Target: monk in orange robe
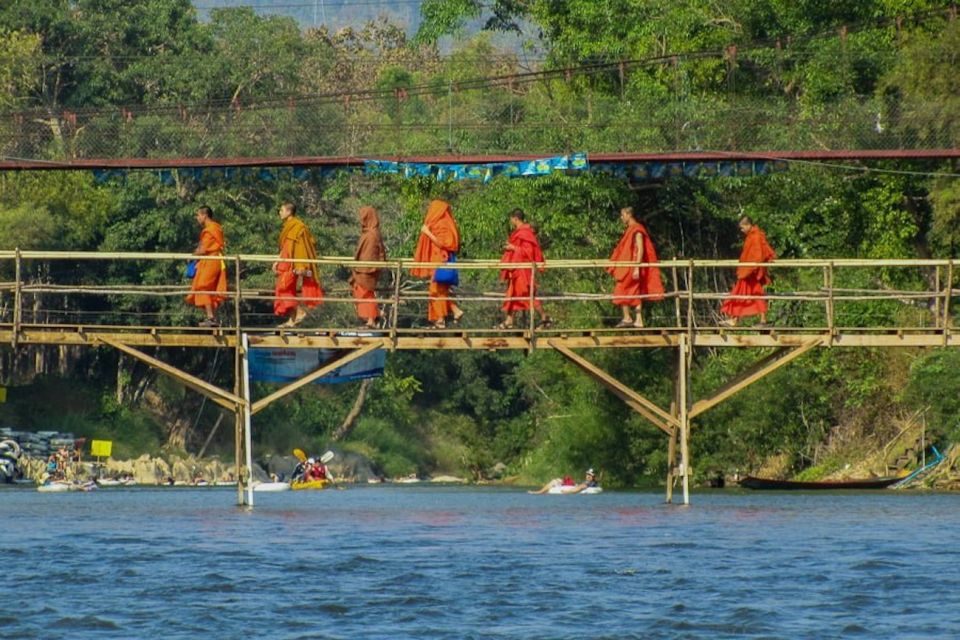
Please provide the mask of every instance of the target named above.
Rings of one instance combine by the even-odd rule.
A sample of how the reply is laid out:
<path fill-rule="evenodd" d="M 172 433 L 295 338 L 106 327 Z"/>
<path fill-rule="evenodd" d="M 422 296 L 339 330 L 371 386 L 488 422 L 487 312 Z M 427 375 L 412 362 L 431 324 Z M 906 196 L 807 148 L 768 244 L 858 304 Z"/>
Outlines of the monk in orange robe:
<path fill-rule="evenodd" d="M 227 277 L 226 266 L 223 260 L 198 260 L 191 286 L 191 293 L 186 298 L 186 302 L 204 310 L 206 315 L 205 319 L 200 322 L 200 326 L 219 326 L 214 314 L 216 309 L 227 297 L 221 294 L 227 291 Z M 212 209 L 206 206 L 202 206 L 196 210 L 196 219 L 201 228 L 199 242 L 193 254 L 200 256 L 223 256 L 225 245 L 224 233 L 221 225 L 214 220 Z"/>
<path fill-rule="evenodd" d="M 376 287 L 382 270 L 377 267 L 354 267 L 350 279 L 358 316 L 367 328 L 376 328 L 381 317 L 378 306 L 374 301 Z M 361 233 L 353 258 L 358 261 L 386 261 L 386 250 L 381 236 L 379 215 L 375 208 L 368 206 L 360 207 L 358 214 L 361 225 Z"/>
<path fill-rule="evenodd" d="M 305 307 L 314 308 L 323 300 L 323 291 L 316 276 L 317 264 L 308 261 L 317 259 L 316 241 L 306 225 L 296 214 L 296 206 L 291 203 L 284 203 L 277 212 L 283 224 L 279 238 L 279 261 L 273 264 L 273 270 L 276 275 L 274 313 L 279 316 L 289 315 L 288 319 L 281 327 L 295 327 L 304 320 L 307 314 Z"/>
<path fill-rule="evenodd" d="M 504 248 L 501 263 L 543 263 L 545 258 L 533 227 L 525 221 L 525 213 L 520 209 L 515 209 L 509 215 L 509 221 L 512 231 Z M 531 292 L 535 293 L 536 289 L 531 267 L 501 270 L 500 278 L 507 281 L 506 300 L 502 307 L 506 318 L 494 328 L 509 329 L 514 326 L 514 313 L 518 311 L 529 310 Z M 533 305 L 541 318 L 539 326 L 545 328 L 551 326 L 552 322 L 539 299 L 533 298 Z M 542 273 L 544 268 L 537 269 Z"/>
<path fill-rule="evenodd" d="M 415 262 L 446 263 L 452 254 L 460 250 L 460 235 L 449 203 L 441 200 L 434 200 L 429 204 L 413 258 Z M 454 323 L 459 323 L 465 312 L 449 298 L 451 285 L 434 282 L 435 268 L 427 267 L 411 268 L 411 275 L 420 278 L 430 278 L 428 310 L 428 320 L 436 328 L 446 328 L 446 317 L 452 314 Z"/>
<path fill-rule="evenodd" d="M 621 307 L 623 318 L 616 326 L 620 328 L 631 327 L 643 328 L 643 321 L 641 311 L 643 300 L 662 300 L 664 292 L 660 270 L 657 266 L 640 267 L 620 266 L 611 266 L 606 269 L 615 278 L 613 304 Z M 620 217 L 626 228 L 609 260 L 617 262 L 637 262 L 654 263 L 658 261 L 657 254 L 649 233 L 645 226 L 637 220 L 632 207 L 626 207 L 620 210 Z M 630 313 L 630 308 L 636 308 L 634 320 Z"/>
<path fill-rule="evenodd" d="M 767 242 L 764 232 L 746 215 L 739 220 L 739 227 L 745 238 L 744 245 L 739 260 L 743 262 L 765 263 L 775 260 L 776 254 Z M 760 325 L 766 325 L 767 300 L 758 297 L 751 299 L 729 298 L 721 305 L 721 312 L 729 317 L 720 323 L 726 326 L 736 326 L 740 318 L 756 315 L 760 315 Z M 767 269 L 759 266 L 743 266 L 737 268 L 737 281 L 731 292 L 732 296 L 764 296 L 764 286 L 772 282 Z"/>

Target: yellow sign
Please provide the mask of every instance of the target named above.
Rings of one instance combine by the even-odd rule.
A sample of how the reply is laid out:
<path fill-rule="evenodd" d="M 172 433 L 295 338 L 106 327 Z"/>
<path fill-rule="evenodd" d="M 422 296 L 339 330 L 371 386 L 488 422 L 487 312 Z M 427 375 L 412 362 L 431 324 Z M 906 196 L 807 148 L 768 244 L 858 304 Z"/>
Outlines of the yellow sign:
<path fill-rule="evenodd" d="M 5 387 L 0 387 L 0 403 L 4 403 L 6 402 L 7 394 L 7 388 Z"/>
<path fill-rule="evenodd" d="M 91 443 L 91 455 L 95 457 L 110 457 L 112 450 L 112 441 L 92 440 Z"/>

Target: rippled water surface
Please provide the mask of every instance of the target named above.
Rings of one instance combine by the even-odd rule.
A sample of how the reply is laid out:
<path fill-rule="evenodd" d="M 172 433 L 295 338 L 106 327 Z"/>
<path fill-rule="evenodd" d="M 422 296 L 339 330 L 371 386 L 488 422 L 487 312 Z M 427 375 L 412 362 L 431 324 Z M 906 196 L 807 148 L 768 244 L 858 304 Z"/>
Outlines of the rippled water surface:
<path fill-rule="evenodd" d="M 0 489 L 2 581 L 0 585 L 0 636 L 5 638 L 92 637 L 143 638 L 469 638 L 960 637 L 960 552 L 956 547 L 960 525 L 960 495 L 889 492 L 812 494 L 724 492 L 694 495 L 691 508 L 663 505 L 661 494 L 609 492 L 598 496 L 534 496 L 512 489 L 387 486 L 336 491 L 259 494 L 253 511 L 235 507 L 235 489 L 110 489 L 84 494 L 45 494 L 23 489 Z"/>

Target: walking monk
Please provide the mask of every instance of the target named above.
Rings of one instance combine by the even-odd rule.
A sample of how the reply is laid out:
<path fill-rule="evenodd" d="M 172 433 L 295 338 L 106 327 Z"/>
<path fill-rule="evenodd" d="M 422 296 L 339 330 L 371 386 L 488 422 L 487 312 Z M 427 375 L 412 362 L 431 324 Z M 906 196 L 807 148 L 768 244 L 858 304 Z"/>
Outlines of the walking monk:
<path fill-rule="evenodd" d="M 512 231 L 507 242 L 504 246 L 504 252 L 501 259 L 502 263 L 527 263 L 534 262 L 541 263 L 545 260 L 535 230 L 525 220 L 525 213 L 520 209 L 515 209 L 509 215 L 509 221 Z M 535 294 L 536 289 L 530 267 L 501 270 L 500 278 L 507 281 L 506 300 L 502 307 L 505 313 L 505 320 L 494 327 L 500 329 L 511 329 L 514 325 L 514 313 L 518 311 L 529 310 L 531 291 Z M 534 298 L 533 304 L 541 319 L 538 327 L 547 328 L 553 323 L 538 299 Z M 540 273 L 545 270 L 540 268 Z"/>
<path fill-rule="evenodd" d="M 640 267 L 612 266 L 606 269 L 615 278 L 613 304 L 622 307 L 622 320 L 615 326 L 619 328 L 632 327 L 642 328 L 644 325 L 641 311 L 643 299 L 656 301 L 663 299 L 664 289 L 659 268 L 655 266 Z M 620 217 L 626 228 L 609 260 L 619 262 L 637 262 L 654 263 L 658 261 L 656 251 L 646 227 L 636 219 L 633 207 L 626 207 L 620 210 Z M 635 308 L 635 321 L 630 315 L 631 306 Z M 639 296 L 650 296 L 645 298 Z"/>
<path fill-rule="evenodd" d="M 206 317 L 198 325 L 213 327 L 220 325 L 214 315 L 215 309 L 227 298 L 220 294 L 227 291 L 227 274 L 224 260 L 198 260 L 191 286 L 192 293 L 186 296 L 186 302 L 204 310 Z M 224 232 L 220 224 L 214 221 L 212 210 L 206 206 L 202 206 L 196 210 L 196 219 L 201 228 L 199 242 L 193 254 L 200 256 L 222 256 L 225 248 Z"/>
<path fill-rule="evenodd" d="M 744 245 L 739 260 L 743 262 L 765 263 L 775 260 L 776 254 L 767 242 L 764 232 L 747 216 L 742 216 L 739 221 L 739 227 L 745 238 Z M 759 297 L 751 299 L 729 298 L 721 305 L 721 313 L 729 317 L 720 323 L 725 326 L 736 326 L 740 318 L 756 315 L 760 315 L 760 325 L 766 325 L 767 301 Z M 737 268 L 737 281 L 731 292 L 732 296 L 764 296 L 764 286 L 772 282 L 767 269 L 759 266 L 742 266 Z"/>
<path fill-rule="evenodd" d="M 429 204 L 413 258 L 416 262 L 446 263 L 452 254 L 456 253 L 460 246 L 460 235 L 449 203 L 441 200 L 434 200 Z M 452 285 L 437 283 L 434 278 L 435 268 L 419 267 L 411 270 L 411 275 L 420 278 L 430 278 L 428 310 L 428 321 L 436 328 L 441 329 L 446 327 L 446 317 L 452 314 L 454 323 L 459 323 L 465 313 L 448 297 Z"/>
<path fill-rule="evenodd" d="M 350 279 L 358 317 L 362 320 L 367 328 L 376 328 L 380 319 L 378 304 L 369 301 L 375 299 L 375 291 L 381 272 L 380 267 L 354 267 Z M 386 261 L 386 251 L 382 239 L 378 212 L 371 206 L 360 207 L 358 214 L 361 226 L 361 233 L 353 258 L 358 261 Z"/>
<path fill-rule="evenodd" d="M 294 327 L 301 323 L 308 314 L 304 306 L 312 308 L 318 305 L 323 299 L 323 291 L 315 275 L 317 264 L 306 261 L 317 259 L 315 239 L 305 224 L 296 214 L 296 206 L 291 203 L 284 203 L 277 212 L 283 224 L 279 238 L 279 261 L 273 264 L 273 270 L 276 275 L 274 313 L 279 316 L 289 315 L 288 320 L 279 327 Z M 298 281 L 300 285 L 298 297 Z"/>

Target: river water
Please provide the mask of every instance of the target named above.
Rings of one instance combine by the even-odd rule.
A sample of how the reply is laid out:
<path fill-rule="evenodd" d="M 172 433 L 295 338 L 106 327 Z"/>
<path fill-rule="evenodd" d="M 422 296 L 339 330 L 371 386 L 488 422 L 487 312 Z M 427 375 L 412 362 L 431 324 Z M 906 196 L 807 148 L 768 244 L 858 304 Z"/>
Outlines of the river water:
<path fill-rule="evenodd" d="M 258 494 L 255 510 L 236 508 L 233 489 L 106 489 L 90 493 L 42 494 L 30 489 L 0 489 L 0 561 L 0 637 L 9 638 L 500 638 L 703 638 L 960 637 L 960 495 L 887 492 L 805 494 L 727 491 L 693 494 L 691 507 L 664 506 L 661 493 L 608 492 L 597 496 L 534 496 L 515 489 L 420 486 L 351 487 L 340 491 Z"/>

